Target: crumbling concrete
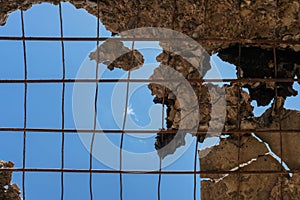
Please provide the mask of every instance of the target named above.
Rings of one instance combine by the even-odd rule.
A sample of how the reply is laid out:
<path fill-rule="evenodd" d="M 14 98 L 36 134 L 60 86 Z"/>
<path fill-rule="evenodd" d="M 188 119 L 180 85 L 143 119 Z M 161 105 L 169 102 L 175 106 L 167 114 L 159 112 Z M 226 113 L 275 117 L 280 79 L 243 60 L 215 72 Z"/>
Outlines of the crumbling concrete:
<path fill-rule="evenodd" d="M 300 178 L 299 174 L 295 173 L 291 178 L 287 177 L 278 177 L 278 180 L 276 184 L 272 189 L 270 199 L 274 200 L 278 200 L 282 199 L 287 200 L 298 200 L 300 195 Z M 283 194 L 281 199 L 281 193 Z"/>
<path fill-rule="evenodd" d="M 90 53 L 89 58 L 90 56 L 90 60 L 94 60 L 98 63 L 102 63 L 106 65 L 109 70 L 113 70 L 114 68 L 118 68 L 122 69 L 126 71 L 138 69 L 140 67 L 144 64 L 144 59 L 140 52 L 136 50 L 132 50 L 129 48 L 124 46 L 122 42 L 118 40 L 108 40 L 99 46 L 95 52 Z"/>
<path fill-rule="evenodd" d="M 229 48 L 224 49 L 219 52 L 218 55 L 221 59 L 232 64 L 236 66 L 240 66 L 241 72 L 241 78 L 260 78 L 264 79 L 271 78 L 294 78 L 295 76 L 300 77 L 300 52 L 296 52 L 289 49 L 282 50 L 278 49 L 276 51 L 276 67 L 274 60 L 274 53 L 273 49 L 263 49 L 256 47 L 241 47 L 241 55 L 239 58 L 239 49 L 238 44 Z M 262 82 L 258 81 L 256 82 L 243 82 L 243 87 L 248 88 L 251 99 L 257 101 L 258 106 L 265 106 L 269 104 L 273 100 L 276 95 L 276 89 L 277 91 L 277 95 L 285 98 L 291 96 L 295 96 L 299 93 L 293 89 L 293 82 Z"/>
<path fill-rule="evenodd" d="M 1 171 L 1 169 L 9 168 L 13 168 L 14 166 L 14 165 L 11 161 L 7 162 L 0 160 L 0 199 L 3 200 L 21 200 L 20 194 L 20 190 L 17 184 L 13 184 L 11 183 L 12 177 L 12 171 Z"/>
<path fill-rule="evenodd" d="M 99 0 L 100 19 L 107 29 L 114 33 L 119 33 L 133 28 L 146 27 L 158 27 L 169 28 L 183 33 L 196 39 L 206 37 L 211 38 L 228 39 L 232 40 L 242 38 L 250 40 L 261 39 L 300 40 L 299 28 L 300 30 L 299 12 L 300 4 L 298 0 L 283 0 L 278 2 L 275 0 L 240 1 L 232 0 L 209 0 L 211 1 L 183 0 L 168 0 L 162 1 L 158 0 L 152 1 L 128 0 L 109 1 L 107 0 Z M 46 2 L 58 4 L 59 0 L 14 0 L 12 1 L 0 1 L 0 24 L 5 24 L 9 13 L 21 8 L 26 10 L 35 4 Z M 78 8 L 83 8 L 95 16 L 98 16 L 96 0 L 68 0 Z M 202 45 L 208 52 L 217 51 L 233 45 L 229 42 L 203 42 Z M 300 45 L 296 44 L 290 45 L 280 43 L 279 48 L 285 48 L 289 47 L 296 51 L 300 51 Z M 273 44 L 252 44 L 252 46 L 259 46 L 265 48 L 272 48 Z"/>

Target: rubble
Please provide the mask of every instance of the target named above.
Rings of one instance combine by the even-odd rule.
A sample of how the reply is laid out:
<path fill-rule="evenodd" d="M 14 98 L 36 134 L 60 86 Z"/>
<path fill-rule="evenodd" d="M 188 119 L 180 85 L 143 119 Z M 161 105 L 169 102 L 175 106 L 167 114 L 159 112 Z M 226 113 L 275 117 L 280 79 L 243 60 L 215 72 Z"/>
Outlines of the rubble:
<path fill-rule="evenodd" d="M 167 80 L 171 78 L 176 79 L 176 83 L 171 81 L 163 84 L 159 83 L 150 83 L 148 87 L 153 95 L 155 96 L 154 101 L 156 103 L 165 104 L 167 107 L 167 116 L 166 121 L 168 130 L 179 130 L 179 133 L 175 134 L 164 135 L 160 133 L 157 134 L 155 146 L 160 156 L 163 157 L 173 153 L 177 148 L 185 144 L 184 138 L 186 133 L 191 132 L 194 134 L 198 129 L 207 130 L 209 125 L 211 108 L 209 90 L 207 86 L 199 82 L 193 82 L 192 79 L 199 79 L 205 75 L 205 74 L 210 68 L 209 62 L 207 62 L 208 55 L 204 54 L 202 59 L 198 56 L 190 52 L 186 59 L 196 58 L 194 59 L 199 61 L 193 65 L 181 56 L 177 54 L 174 54 L 164 50 L 161 54 L 157 56 L 157 61 L 161 63 L 154 71 L 150 79 L 157 79 L 159 78 Z M 198 140 L 204 141 L 205 135 L 201 135 Z M 181 54 L 185 52 L 185 48 L 180 49 L 182 50 L 177 49 Z M 165 48 L 168 48 L 164 45 L 161 45 Z M 189 86 L 191 90 L 186 89 Z M 168 148 L 162 148 L 168 145 Z M 215 94 L 215 96 L 219 96 L 219 94 Z M 183 131 L 186 129 L 191 131 Z M 218 89 L 213 91 L 218 92 Z M 219 92 L 221 93 L 221 88 Z"/>
<path fill-rule="evenodd" d="M 197 105 L 199 110 L 199 114 L 196 112 L 189 112 L 190 119 L 199 119 L 199 125 L 193 130 L 197 132 L 216 131 L 220 131 L 225 130 L 226 132 L 234 130 L 238 130 L 239 125 L 237 119 L 241 117 L 241 126 L 240 128 L 249 130 L 251 129 L 255 129 L 257 125 L 254 118 L 248 118 L 253 116 L 253 108 L 251 104 L 250 96 L 244 91 L 240 91 L 239 86 L 236 84 L 226 85 L 221 87 L 216 85 L 210 84 L 195 83 L 191 81 L 187 84 L 191 84 L 194 91 L 197 97 Z M 178 97 L 174 93 L 180 94 L 180 98 L 185 99 L 189 99 L 190 95 L 184 91 L 172 91 L 162 85 L 150 83 L 148 87 L 151 91 L 152 95 L 156 95 L 154 99 L 155 103 L 165 104 L 167 107 L 167 115 L 166 119 L 167 125 L 167 130 L 194 129 L 194 120 L 190 120 L 182 121 L 181 113 L 182 109 L 188 107 L 179 104 Z M 176 148 L 185 145 L 184 136 L 190 131 L 180 131 L 181 136 L 175 137 L 177 134 L 171 134 L 165 135 L 158 132 L 156 139 L 155 147 L 158 151 L 158 153 L 164 157 L 175 152 Z M 198 141 L 202 143 L 207 135 L 205 134 L 198 134 Z M 156 74 L 159 73 L 159 66 L 154 72 L 153 76 L 160 76 Z M 188 71 L 182 71 L 179 73 L 189 76 Z M 169 149 L 161 151 L 159 150 L 168 145 Z M 184 65 L 178 65 L 184 70 Z M 211 134 L 207 137 L 214 136 L 214 134 Z M 174 142 L 171 146 L 169 142 Z"/>
<path fill-rule="evenodd" d="M 6 171 L 1 171 L 0 174 L 0 187 L 4 187 L 6 185 L 10 184 L 10 182 L 12 178 L 12 172 Z M 11 162 L 5 162 L 1 160 L 0 161 L 0 168 L 11 168 L 15 165 Z"/>
<path fill-rule="evenodd" d="M 91 52 L 89 56 L 91 60 L 95 60 L 98 63 L 102 63 L 106 65 L 109 70 L 113 70 L 115 68 L 119 68 L 125 70 L 125 71 L 138 69 L 138 68 L 142 66 L 144 62 L 144 59 L 141 53 L 135 49 L 132 50 L 124 45 L 122 41 L 118 40 L 106 40 L 103 44 L 99 45 L 95 52 Z"/>
<path fill-rule="evenodd" d="M 14 167 L 14 163 L 10 162 L 11 161 L 7 162 L 0 160 L 0 199 L 3 200 L 21 200 L 20 193 L 21 193 L 19 188 L 17 184 L 13 184 L 11 183 L 12 177 L 12 171 L 1 171 L 1 169 L 8 168 L 12 168 Z"/>

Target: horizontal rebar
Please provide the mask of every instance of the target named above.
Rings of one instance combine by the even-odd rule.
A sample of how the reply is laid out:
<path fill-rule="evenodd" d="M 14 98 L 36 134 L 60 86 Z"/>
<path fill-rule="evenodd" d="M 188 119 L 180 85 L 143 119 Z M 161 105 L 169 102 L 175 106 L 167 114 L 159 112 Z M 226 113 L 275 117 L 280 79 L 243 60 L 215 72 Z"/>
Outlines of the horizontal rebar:
<path fill-rule="evenodd" d="M 58 133 L 62 132 L 69 133 L 85 133 L 94 132 L 98 134 L 119 134 L 123 133 L 144 134 L 154 134 L 160 132 L 158 133 L 165 134 L 173 134 L 178 132 L 178 130 L 162 130 L 158 129 L 152 130 L 133 130 L 127 129 L 129 130 L 113 129 L 106 129 L 102 130 L 96 129 L 97 130 L 91 129 L 77 129 L 45 128 L 26 128 L 4 127 L 0 127 L 0 132 L 36 132 L 40 133 L 45 132 L 49 132 Z M 182 129 L 179 131 L 183 132 L 195 134 L 207 134 L 221 133 L 225 134 L 244 133 L 252 132 L 259 133 L 280 133 L 278 132 L 287 133 L 300 133 L 300 130 L 294 129 L 287 130 L 263 129 L 256 130 L 250 129 L 246 129 L 227 131 L 200 131 L 200 130 L 196 133 L 195 130 L 189 129 Z"/>
<path fill-rule="evenodd" d="M 215 170 L 206 170 L 208 171 L 200 170 L 196 171 L 192 170 L 165 170 L 157 171 L 135 170 L 116 170 L 94 169 L 69 169 L 63 168 L 65 169 L 59 168 L 0 168 L 0 171 L 26 172 L 50 172 L 79 173 L 92 173 L 113 174 L 121 174 L 119 173 L 126 174 L 201 174 L 199 175 L 208 174 L 237 174 L 238 170 L 233 171 Z M 239 173 L 244 174 L 279 174 L 300 173 L 300 170 L 288 170 L 284 171 L 268 170 L 252 170 L 246 171 L 240 170 Z"/>
<path fill-rule="evenodd" d="M 59 37 L 37 36 L 39 37 L 33 36 L 28 36 L 24 37 L 20 36 L 0 36 L 0 40 L 17 40 L 38 41 L 79 41 L 83 42 L 88 41 L 104 41 L 108 39 L 126 41 L 168 41 L 177 40 L 175 41 L 184 40 L 182 41 L 187 40 L 188 36 L 185 38 L 167 38 L 162 36 L 161 38 L 157 37 L 140 37 L 136 34 L 135 37 L 124 37 L 120 38 L 116 37 L 65 37 Z M 196 39 L 193 39 L 199 42 L 219 42 L 232 43 L 253 44 L 300 44 L 300 41 L 294 40 L 285 40 L 285 41 L 277 39 L 238 39 L 218 38 L 200 38 Z"/>
<path fill-rule="evenodd" d="M 170 82 L 187 82 L 185 81 L 194 82 L 208 83 L 219 82 L 231 82 L 236 83 L 238 82 L 243 83 L 243 82 L 247 83 L 264 82 L 264 83 L 269 82 L 300 82 L 300 78 L 245 78 L 239 79 L 233 78 L 227 79 L 229 78 L 223 79 L 129 79 L 97 79 L 99 80 L 93 79 L 76 79 L 70 78 L 72 79 L 26 79 L 28 80 L 20 79 L 4 79 L 0 80 L 0 84 L 3 83 L 15 84 L 32 83 L 77 83 L 75 82 L 82 83 L 91 83 L 98 82 L 107 83 L 126 82 L 130 82 L 143 83 L 147 82 L 149 83 Z"/>

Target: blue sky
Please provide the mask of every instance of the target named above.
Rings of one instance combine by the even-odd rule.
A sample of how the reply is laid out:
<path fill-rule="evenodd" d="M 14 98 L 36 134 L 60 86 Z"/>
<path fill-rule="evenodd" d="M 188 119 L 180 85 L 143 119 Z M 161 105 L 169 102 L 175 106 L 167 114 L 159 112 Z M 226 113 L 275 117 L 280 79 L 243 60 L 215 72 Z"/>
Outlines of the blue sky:
<path fill-rule="evenodd" d="M 61 97 L 62 83 L 51 83 L 35 84 L 28 84 L 27 121 L 27 128 L 61 128 Z M 61 79 L 62 73 L 61 43 L 57 41 L 27 41 L 28 79 Z M 27 132 L 27 147 L 26 168 L 61 168 L 61 133 Z M 152 104 L 153 98 L 145 83 L 137 83 L 130 88 L 138 88 L 129 99 L 130 112 L 128 117 L 143 129 L 161 129 L 161 106 Z M 60 36 L 59 13 L 59 7 L 45 3 L 33 7 L 24 13 L 25 21 L 25 36 Z M 23 119 L 24 113 L 23 108 L 24 84 L 0 84 L 0 127 L 23 127 Z M 84 9 L 77 9 L 69 3 L 62 3 L 63 16 L 64 36 L 77 37 L 93 37 L 97 36 L 96 25 L 97 21 L 95 17 L 88 14 Z M 28 172 L 25 177 L 26 199 L 30 200 L 45 199 L 60 199 L 61 192 L 60 183 L 60 173 L 36 173 Z M 0 79 L 24 79 L 23 49 L 21 41 L 0 41 Z M 157 199 L 157 193 L 158 175 L 131 175 L 123 175 L 123 192 L 125 200 L 138 199 Z M 117 98 L 125 107 L 125 92 L 115 94 L 111 92 L 117 86 L 112 83 L 99 83 L 98 116 L 102 129 L 120 129 L 119 122 L 114 120 L 111 107 L 112 97 Z M 193 199 L 193 175 L 162 175 L 161 192 L 161 199 Z M 65 168 L 76 169 L 89 169 L 89 153 L 82 143 L 77 133 L 65 133 Z M 96 48 L 96 42 L 69 42 L 65 41 L 66 78 L 75 78 L 79 68 L 90 52 Z M 16 169 L 22 167 L 23 132 L 0 132 L 0 160 L 14 161 Z M 119 199 L 119 174 L 94 174 L 93 179 L 94 199 Z M 65 173 L 65 199 L 89 199 L 89 173 Z M 131 135 L 124 135 L 124 150 L 136 152 L 154 151 L 154 135 L 146 139 L 136 138 Z M 164 170 L 193 170 L 195 140 L 191 147 L 175 162 Z M 0 35 L 21 36 L 20 11 L 12 12 L 5 26 L 0 27 Z M 73 83 L 66 83 L 65 106 L 65 128 L 75 129 L 72 111 L 72 101 Z M 235 69 L 230 65 L 221 61 L 217 56 L 213 56 L 214 63 L 219 67 L 222 78 L 235 78 Z M 145 49 L 141 51 L 145 56 L 145 63 L 150 71 L 157 65 L 155 58 L 160 51 L 156 49 Z M 118 69 L 105 72 L 103 78 L 117 78 L 127 76 L 124 71 Z M 289 98 L 285 106 L 293 109 L 299 100 L 299 96 Z M 13 176 L 13 182 L 18 184 L 22 189 L 22 173 L 16 172 Z M 110 169 L 94 158 L 93 163 L 93 169 Z M 115 145 L 119 146 L 120 134 L 113 134 L 108 136 Z M 102 37 L 110 37 L 110 33 L 101 24 L 100 31 Z M 255 108 L 255 114 L 259 115 L 267 108 Z M 126 87 L 126 83 L 118 85 L 121 89 Z M 198 185 L 197 192 L 198 198 L 200 188 L 198 176 Z M 207 78 L 216 78 L 212 72 Z M 151 116 L 158 116 L 156 120 L 151 120 Z M 295 85 L 298 91 L 300 86 Z"/>
<path fill-rule="evenodd" d="M 28 84 L 27 121 L 27 128 L 61 128 L 61 96 L 62 84 L 56 83 L 45 83 L 41 84 Z M 62 79 L 61 42 L 33 41 L 26 41 L 28 67 L 28 79 Z M 26 168 L 61 168 L 61 133 L 27 132 Z M 60 36 L 59 23 L 59 7 L 47 3 L 38 5 L 24 12 L 25 22 L 25 36 Z M 0 90 L 1 100 L 0 127 L 23 127 L 23 106 L 24 84 L 0 84 Z M 61 194 L 60 181 L 60 173 L 31 173 L 26 173 L 25 185 L 26 199 L 32 200 L 39 199 L 59 199 Z M 96 36 L 96 18 L 81 9 L 77 9 L 68 3 L 62 3 L 63 15 L 64 35 L 67 37 Z M 24 71 L 22 41 L 0 41 L 0 79 L 24 79 Z M 158 175 L 123 175 L 124 199 L 157 199 L 157 193 Z M 161 106 L 153 107 L 152 98 L 146 84 L 140 85 L 129 101 L 132 120 L 143 127 L 151 122 L 148 111 L 152 106 L 154 114 L 161 115 Z M 162 199 L 193 199 L 193 175 L 162 175 L 161 192 Z M 89 169 L 89 153 L 79 139 L 77 133 L 65 133 L 65 168 L 76 169 Z M 66 78 L 75 78 L 79 67 L 86 57 L 96 46 L 96 42 L 65 42 Z M 0 159 L 14 161 L 16 169 L 22 167 L 23 132 L 0 132 Z M 119 199 L 119 174 L 94 174 L 93 179 L 94 199 Z M 65 173 L 65 199 L 89 199 L 89 173 Z M 116 86 L 111 83 L 104 83 L 99 85 L 99 113 L 106 113 L 98 116 L 102 126 L 107 129 L 118 129 L 117 123 L 113 121 L 113 117 L 111 113 L 111 90 Z M 124 140 L 124 149 L 142 152 L 145 151 L 154 150 L 154 135 L 141 143 L 131 135 L 125 135 Z M 21 36 L 21 28 L 20 11 L 11 13 L 6 25 L 0 28 L 0 35 Z M 75 128 L 72 112 L 72 99 L 73 83 L 67 83 L 65 97 L 65 128 Z M 165 170 L 192 170 L 194 161 L 194 149 L 190 148 L 183 156 Z M 154 63 L 156 54 L 160 51 L 154 52 L 148 49 L 143 52 L 150 56 L 146 59 L 146 63 Z M 115 71 L 105 73 L 105 78 L 120 77 L 126 73 L 120 70 Z M 18 184 L 22 189 L 22 173 L 16 172 L 13 176 L 13 182 Z M 93 163 L 93 169 L 109 169 L 94 158 Z M 120 134 L 115 134 L 108 137 L 118 146 Z M 109 32 L 101 25 L 101 36 L 110 36 Z M 116 96 L 125 102 L 125 92 Z M 161 120 L 151 127 L 161 128 Z M 143 100 L 143 104 L 137 103 Z M 138 97 L 142 95 L 143 99 Z"/>

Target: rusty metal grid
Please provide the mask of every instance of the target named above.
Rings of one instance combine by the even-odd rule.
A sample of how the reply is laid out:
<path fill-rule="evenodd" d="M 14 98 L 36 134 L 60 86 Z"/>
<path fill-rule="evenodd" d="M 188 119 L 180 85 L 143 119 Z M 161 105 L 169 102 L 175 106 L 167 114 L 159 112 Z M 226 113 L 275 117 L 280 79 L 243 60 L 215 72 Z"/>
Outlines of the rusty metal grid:
<path fill-rule="evenodd" d="M 0 80 L 0 84 L 5 83 L 13 84 L 18 83 L 24 84 L 24 121 L 23 128 L 9 127 L 4 128 L 0 126 L 0 138 L 2 132 L 14 131 L 23 135 L 23 156 L 21 168 L 12 168 L 0 169 L 4 171 L 22 172 L 22 195 L 24 200 L 26 199 L 25 188 L 25 172 L 50 172 L 61 173 L 61 200 L 65 199 L 64 196 L 64 173 L 89 173 L 89 177 L 90 199 L 93 200 L 93 174 L 119 174 L 120 194 L 120 200 L 123 200 L 123 174 L 158 174 L 158 179 L 157 198 L 161 200 L 161 182 L 163 174 L 192 174 L 194 178 L 193 193 L 194 191 L 194 200 L 197 200 L 197 176 L 207 174 L 238 174 L 238 194 L 237 199 L 239 199 L 240 179 L 240 174 L 279 174 L 300 173 L 300 170 L 262 171 L 240 171 L 240 151 L 238 151 L 238 170 L 234 171 L 209 171 L 197 170 L 198 157 L 197 153 L 198 147 L 198 142 L 196 142 L 194 160 L 194 166 L 193 170 L 163 170 L 160 159 L 160 168 L 156 171 L 130 171 L 122 170 L 122 158 L 124 134 L 129 133 L 139 134 L 144 133 L 152 134 L 159 132 L 165 134 L 169 134 L 176 133 L 176 130 L 164 130 L 164 126 L 163 122 L 165 117 L 164 109 L 164 103 L 162 103 L 162 124 L 160 130 L 132 130 L 126 129 L 126 120 L 128 104 L 128 98 L 130 83 L 139 82 L 152 82 L 179 81 L 175 79 L 156 80 L 140 79 L 131 79 L 129 70 L 127 79 L 99 79 L 98 74 L 98 64 L 96 64 L 96 79 L 66 79 L 66 72 L 64 41 L 94 41 L 98 47 L 100 41 L 105 41 L 108 37 L 101 37 L 99 26 L 100 22 L 97 19 L 97 37 L 64 37 L 62 10 L 61 5 L 59 2 L 60 32 L 60 37 L 25 37 L 24 18 L 23 11 L 21 10 L 22 37 L 6 36 L 0 36 L 0 40 L 18 40 L 22 41 L 23 48 L 24 78 L 21 80 L 17 79 L 13 80 Z M 61 128 L 27 128 L 27 96 L 28 84 L 42 84 L 44 83 L 62 83 L 61 100 L 61 118 L 62 116 Z M 76 82 L 94 82 L 96 86 L 94 106 L 94 130 L 78 130 L 65 128 L 65 91 L 66 83 L 73 83 Z M 26 41 L 61 41 L 62 68 L 63 74 L 61 79 L 28 79 L 27 74 L 27 64 Z M 122 129 L 118 130 L 97 130 L 96 125 L 98 90 L 98 83 L 107 82 L 111 83 L 122 82 L 126 83 L 126 100 L 123 118 Z M 26 167 L 26 140 L 27 132 L 34 132 L 39 133 L 46 132 L 50 132 L 54 134 L 61 133 L 61 168 L 30 168 Z M 119 170 L 107 170 L 93 169 L 93 162 L 92 155 L 94 138 L 96 134 L 109 134 L 114 133 L 121 134 L 120 149 L 120 165 Z M 248 82 L 300 82 L 300 78 L 277 78 L 277 73 L 276 44 L 300 44 L 300 41 L 284 41 L 276 39 L 270 40 L 254 39 L 256 40 L 241 39 L 199 38 L 199 42 L 205 41 L 216 42 L 239 43 L 239 63 L 241 56 L 241 47 L 245 44 L 270 44 L 274 45 L 273 52 L 274 56 L 275 78 L 242 78 L 240 72 L 238 65 L 238 77 L 230 79 L 191 79 L 190 82 L 233 82 L 237 83 Z M 75 133 L 76 132 L 82 133 L 87 132 L 93 132 L 90 147 L 89 169 L 66 169 L 64 163 L 65 159 L 64 155 L 65 145 L 65 134 Z M 261 130 L 255 130 L 256 132 L 280 134 L 280 157 L 282 166 L 282 134 L 286 132 L 298 134 L 300 130 L 282 130 L 281 123 L 278 130 L 271 129 Z M 126 41 L 132 41 L 132 49 L 134 49 L 134 41 L 158 41 L 158 38 L 108 38 L 111 39 Z M 240 122 L 236 131 L 221 131 L 225 134 L 238 134 L 238 140 L 240 145 L 241 133 L 255 131 L 240 129 Z M 199 135 L 208 132 L 199 132 L 193 134 Z M 241 105 L 238 102 L 238 114 Z M 176 19 L 176 9 L 173 18 Z M 277 87 L 274 95 L 277 97 Z M 282 197 L 282 183 L 281 185 L 281 199 Z M 276 38 L 276 34 L 274 29 L 274 38 Z M 185 131 L 193 133 L 190 129 Z M 203 0 L 204 6 L 207 2 Z M 242 90 L 240 84 L 238 89 Z M 174 0 L 174 4 L 176 5 L 176 0 Z M 99 14 L 99 5 L 98 7 L 98 16 Z M 237 118 L 241 117 L 237 114 Z M 238 122 L 242 121 L 237 119 Z"/>

